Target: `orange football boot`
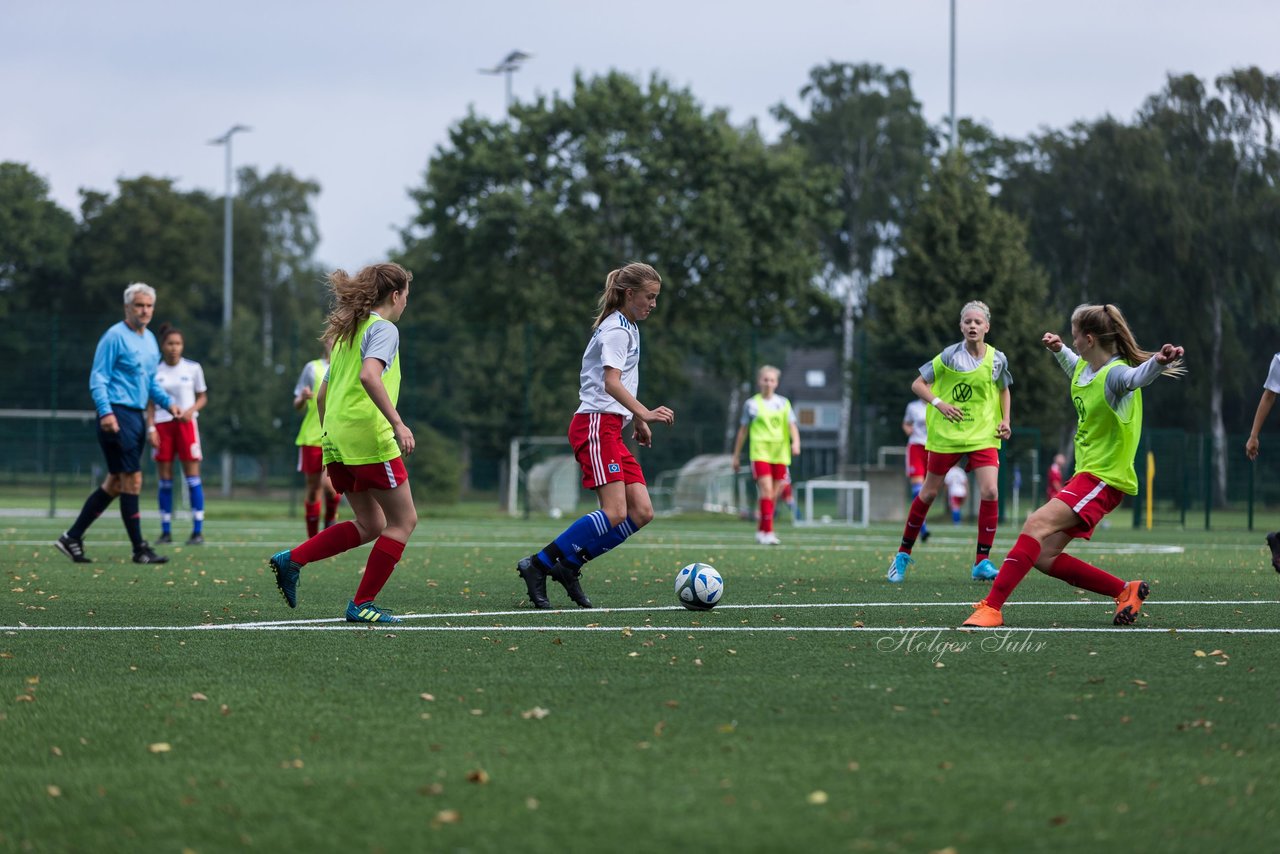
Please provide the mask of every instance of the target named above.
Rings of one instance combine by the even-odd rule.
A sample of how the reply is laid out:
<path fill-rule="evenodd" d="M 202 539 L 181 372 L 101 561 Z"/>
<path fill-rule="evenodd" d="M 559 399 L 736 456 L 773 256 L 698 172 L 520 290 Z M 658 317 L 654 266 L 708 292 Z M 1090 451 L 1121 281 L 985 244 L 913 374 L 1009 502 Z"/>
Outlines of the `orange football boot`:
<path fill-rule="evenodd" d="M 1003 626 L 1001 610 L 988 606 L 985 599 L 974 605 L 974 610 L 968 619 L 963 622 L 961 626 L 970 627 L 994 628 Z"/>
<path fill-rule="evenodd" d="M 1145 582 L 1140 580 L 1128 581 L 1124 589 L 1116 601 L 1117 605 L 1113 621 L 1113 625 L 1129 625 L 1135 622 L 1140 612 L 1142 604 L 1149 594 L 1149 585 Z"/>

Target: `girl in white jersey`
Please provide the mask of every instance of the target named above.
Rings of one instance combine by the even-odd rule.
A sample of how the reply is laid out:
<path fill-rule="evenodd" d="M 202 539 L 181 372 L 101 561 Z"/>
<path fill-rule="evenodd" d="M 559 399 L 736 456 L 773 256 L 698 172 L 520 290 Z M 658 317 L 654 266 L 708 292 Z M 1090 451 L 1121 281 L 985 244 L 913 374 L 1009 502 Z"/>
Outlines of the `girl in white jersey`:
<path fill-rule="evenodd" d="M 1259 437 L 1262 427 L 1274 404 L 1277 394 L 1280 394 L 1280 353 L 1276 353 L 1272 358 L 1262 394 L 1258 404 L 1249 437 L 1246 442 L 1245 452 L 1249 460 L 1256 460 L 1260 444 Z M 1275 531 L 1267 534 L 1266 541 L 1270 549 L 1272 567 L 1280 573 L 1280 531 Z"/>
<path fill-rule="evenodd" d="M 651 422 L 674 423 L 674 412 L 664 405 L 650 410 L 637 399 L 640 340 L 638 325 L 655 309 L 662 282 L 657 272 L 647 264 L 634 262 L 608 273 L 591 336 L 582 360 L 579 407 L 570 424 L 569 439 L 583 472 L 582 486 L 595 491 L 601 508 L 578 519 L 541 551 L 518 561 L 517 572 L 524 579 L 530 600 L 536 608 L 550 609 L 546 583 L 548 574 L 564 587 L 572 600 L 583 609 L 593 607 L 579 583 L 582 565 L 617 546 L 653 519 L 654 512 L 641 468 L 622 440 L 623 426 L 633 420 L 636 442 L 648 448 L 652 443 Z"/>
<path fill-rule="evenodd" d="M 1054 333 L 1044 333 L 1042 340 L 1069 378 L 1069 393 L 1079 416 L 1075 440 L 1075 473 L 1058 494 L 1030 515 L 1003 563 L 988 595 L 962 625 L 989 628 L 1003 626 L 1001 606 L 1033 567 L 1068 584 L 1116 599 L 1114 625 L 1133 624 L 1150 589 L 1143 580 L 1126 581 L 1063 552 L 1073 538 L 1089 539 L 1099 522 L 1127 495 L 1137 495 L 1138 483 L 1134 463 L 1141 432 L 1143 410 L 1141 389 L 1163 374 L 1182 376 L 1182 347 L 1166 343 L 1154 353 L 1140 349 L 1120 310 L 1112 305 L 1079 305 L 1070 320 L 1075 353 Z"/>
<path fill-rule="evenodd" d="M 373 602 L 393 572 L 418 521 L 403 458 L 415 450 L 415 437 L 396 411 L 401 383 L 398 322 L 406 308 L 413 275 L 398 264 L 386 263 L 364 267 L 354 277 L 339 269 L 328 277 L 335 304 L 324 336 L 334 342 L 329 368 L 321 384 L 317 399 L 317 412 L 322 430 L 323 457 L 328 475 L 338 491 L 346 496 L 356 518 L 324 529 L 300 545 L 274 554 L 269 560 L 279 589 L 289 607 L 295 607 L 301 567 L 374 541 L 356 591 L 345 612 L 346 621 L 361 623 L 397 623 L 402 621 Z"/>
<path fill-rule="evenodd" d="M 203 545 L 204 500 L 200 468 L 202 454 L 197 423 L 198 412 L 207 404 L 207 388 L 202 368 L 198 362 L 183 358 L 184 336 L 180 330 L 168 324 L 162 324 L 158 336 L 162 359 L 156 370 L 156 381 L 182 410 L 178 416 L 153 405 L 148 410 L 148 438 L 153 447 L 152 455 L 157 464 L 158 498 L 162 529 L 158 544 L 172 543 L 171 527 L 173 504 L 173 459 L 180 459 L 189 493 L 193 526 L 187 545 Z"/>

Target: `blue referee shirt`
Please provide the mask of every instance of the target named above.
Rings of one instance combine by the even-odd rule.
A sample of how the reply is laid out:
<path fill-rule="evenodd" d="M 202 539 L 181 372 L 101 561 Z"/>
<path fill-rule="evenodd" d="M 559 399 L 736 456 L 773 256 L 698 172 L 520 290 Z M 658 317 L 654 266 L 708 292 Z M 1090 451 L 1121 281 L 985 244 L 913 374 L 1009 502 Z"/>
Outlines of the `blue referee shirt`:
<path fill-rule="evenodd" d="M 159 347 L 154 334 L 147 328 L 140 334 L 131 329 L 126 322 L 121 321 L 108 329 L 99 340 L 95 353 L 89 383 L 90 390 L 99 419 L 113 412 L 113 404 L 144 410 L 150 398 L 165 409 L 171 404 L 171 398 L 156 380 L 156 370 L 161 357 Z"/>

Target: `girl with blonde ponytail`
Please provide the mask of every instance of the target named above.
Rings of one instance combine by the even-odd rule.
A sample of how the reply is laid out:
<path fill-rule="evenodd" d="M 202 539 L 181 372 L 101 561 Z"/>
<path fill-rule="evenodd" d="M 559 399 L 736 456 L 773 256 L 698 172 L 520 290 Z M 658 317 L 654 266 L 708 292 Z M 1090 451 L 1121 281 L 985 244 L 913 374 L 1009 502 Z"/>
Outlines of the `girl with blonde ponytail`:
<path fill-rule="evenodd" d="M 554 578 L 580 608 L 593 607 L 578 581 L 585 563 L 618 546 L 653 519 L 654 513 L 642 470 L 621 438 L 626 423 L 633 422 L 636 441 L 645 448 L 652 445 L 651 423 L 673 424 L 675 413 L 664 405 L 651 410 L 638 400 L 640 341 L 638 324 L 655 310 L 662 283 L 659 274 L 648 264 L 633 262 L 609 273 L 599 300 L 591 338 L 582 359 L 579 407 L 570 424 L 568 436 L 583 473 L 583 486 L 596 492 L 600 508 L 576 520 L 543 550 L 520 560 L 516 566 L 535 608 L 550 609 L 546 578 Z"/>
<path fill-rule="evenodd" d="M 1183 347 L 1167 343 L 1153 353 L 1139 347 L 1121 311 L 1113 305 L 1080 305 L 1071 315 L 1072 351 L 1056 333 L 1046 332 L 1041 339 L 1069 378 L 1069 394 L 1079 417 L 1075 440 L 1075 474 L 1059 492 L 1027 519 L 1018 538 L 1002 564 L 988 596 L 978 604 L 964 626 L 995 627 L 1003 625 L 1001 607 L 1032 567 L 1074 586 L 1115 599 L 1114 625 L 1133 624 L 1150 589 L 1144 580 L 1125 581 L 1064 552 L 1073 538 L 1089 539 L 1099 522 L 1127 495 L 1137 495 L 1138 484 L 1134 461 L 1141 435 L 1143 408 L 1142 389 L 1163 375 L 1184 376 Z"/>

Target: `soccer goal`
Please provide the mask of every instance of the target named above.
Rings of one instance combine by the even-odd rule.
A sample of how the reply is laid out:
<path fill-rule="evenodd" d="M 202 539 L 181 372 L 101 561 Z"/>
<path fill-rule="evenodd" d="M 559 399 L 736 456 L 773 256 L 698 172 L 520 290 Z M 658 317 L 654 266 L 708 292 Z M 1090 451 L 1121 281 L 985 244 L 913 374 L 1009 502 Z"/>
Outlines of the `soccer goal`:
<path fill-rule="evenodd" d="M 575 457 L 567 453 L 568 443 L 564 435 L 519 437 L 513 438 L 509 445 L 508 472 L 504 508 L 509 515 L 514 517 L 530 513 L 543 513 L 556 517 L 574 512 L 581 497 L 581 472 Z"/>
<path fill-rule="evenodd" d="M 747 479 L 734 473 L 731 456 L 727 454 L 706 454 L 693 457 L 678 469 L 661 472 L 650 490 L 656 509 L 665 514 L 698 511 L 737 515 L 743 507 L 749 506 L 747 495 Z"/>
<path fill-rule="evenodd" d="M 837 525 L 859 527 L 867 527 L 869 522 L 870 504 L 870 486 L 867 481 L 830 479 L 819 478 L 806 481 L 796 487 L 803 495 L 803 510 L 795 524 L 801 526 Z"/>

